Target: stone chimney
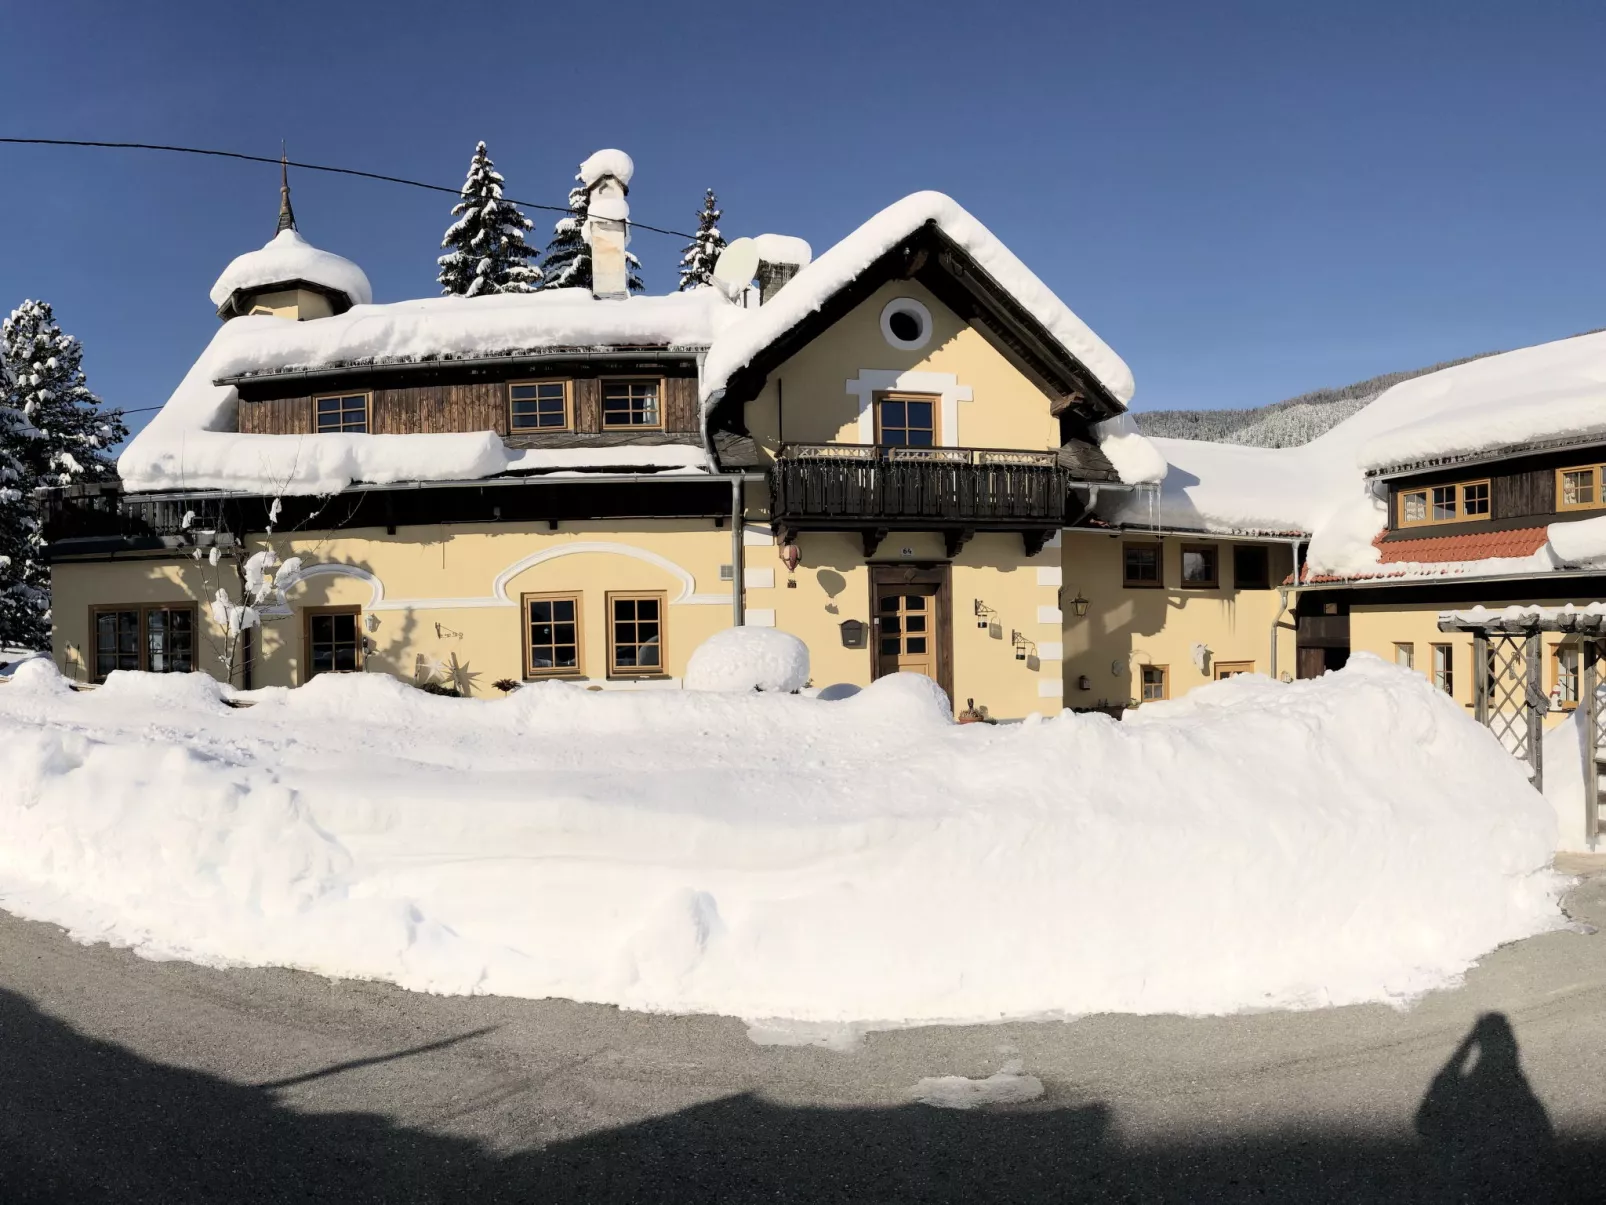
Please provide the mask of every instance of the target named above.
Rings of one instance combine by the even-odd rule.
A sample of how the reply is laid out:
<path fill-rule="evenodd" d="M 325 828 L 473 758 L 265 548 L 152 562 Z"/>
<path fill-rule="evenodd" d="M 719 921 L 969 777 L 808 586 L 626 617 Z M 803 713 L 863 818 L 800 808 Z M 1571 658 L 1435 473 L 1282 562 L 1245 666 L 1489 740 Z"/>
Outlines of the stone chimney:
<path fill-rule="evenodd" d="M 619 150 L 603 150 L 592 155 L 581 165 L 579 177 L 587 192 L 587 215 L 582 233 L 591 251 L 593 296 L 599 299 L 622 299 L 628 297 L 629 264 L 627 254 L 629 239 L 628 185 L 633 174 L 633 163 L 628 155 Z"/>
<path fill-rule="evenodd" d="M 765 304 L 803 268 L 811 261 L 812 252 L 808 243 L 800 238 L 776 234 L 762 234 L 755 238 L 760 261 L 756 276 L 760 287 L 760 305 Z"/>

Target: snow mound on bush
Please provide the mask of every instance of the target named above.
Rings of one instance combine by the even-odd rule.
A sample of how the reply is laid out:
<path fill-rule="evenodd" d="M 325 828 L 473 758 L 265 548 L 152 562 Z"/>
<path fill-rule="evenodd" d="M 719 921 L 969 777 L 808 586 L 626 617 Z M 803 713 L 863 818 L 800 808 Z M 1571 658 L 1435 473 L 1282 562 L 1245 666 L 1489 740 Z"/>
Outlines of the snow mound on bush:
<path fill-rule="evenodd" d="M 552 682 L 489 701 L 435 698 L 374 675 L 331 675 L 241 709 L 165 708 L 154 740 L 149 693 L 0 691 L 0 907 L 152 956 L 373 978 L 424 991 L 574 998 L 639 1009 L 876 1026 L 1124 1011 L 1196 1013 L 1405 1000 L 1453 981 L 1490 948 L 1559 925 L 1555 813 L 1494 738 L 1421 677 L 1358 655 L 1344 671 L 1303 682 L 1239 677 L 1121 721 L 1069 714 L 1031 725 L 954 725 L 935 686 L 897 674 L 840 703 L 775 693 L 591 692 Z"/>
<path fill-rule="evenodd" d="M 760 691 L 787 694 L 801 689 L 809 680 L 809 655 L 805 642 L 779 629 L 747 626 L 725 629 L 709 637 L 690 656 L 685 675 L 687 689 L 703 691 Z"/>
<path fill-rule="evenodd" d="M 71 694 L 70 685 L 51 659 L 42 657 L 26 659 L 10 675 L 8 690 L 16 694 Z"/>

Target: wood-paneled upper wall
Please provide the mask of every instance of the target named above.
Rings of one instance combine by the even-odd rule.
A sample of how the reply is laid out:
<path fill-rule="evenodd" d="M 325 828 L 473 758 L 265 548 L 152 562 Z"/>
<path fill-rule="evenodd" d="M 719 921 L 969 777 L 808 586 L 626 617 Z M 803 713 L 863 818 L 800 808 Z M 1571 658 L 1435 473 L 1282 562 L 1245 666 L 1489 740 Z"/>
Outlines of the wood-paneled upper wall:
<path fill-rule="evenodd" d="M 1593 512 L 1586 510 L 1558 511 L 1557 473 L 1560 469 L 1606 463 L 1606 447 L 1553 450 L 1489 463 L 1435 469 L 1388 482 L 1389 539 L 1415 539 L 1518 526 L 1542 526 L 1559 519 L 1588 518 Z M 1399 493 L 1440 485 L 1481 480 L 1490 481 L 1491 511 L 1488 519 L 1451 523 L 1398 527 Z"/>
<path fill-rule="evenodd" d="M 509 387 L 507 381 L 346 390 L 371 393 L 369 432 L 377 434 L 393 434 L 492 431 L 505 437 L 510 433 Z M 245 433 L 280 434 L 313 433 L 314 427 L 313 396 L 331 396 L 336 391 L 330 390 L 313 395 L 238 403 L 238 429 Z M 663 431 L 692 433 L 698 430 L 697 382 L 693 377 L 662 376 Z M 601 377 L 578 377 L 571 380 L 574 432 L 593 433 L 602 432 Z"/>

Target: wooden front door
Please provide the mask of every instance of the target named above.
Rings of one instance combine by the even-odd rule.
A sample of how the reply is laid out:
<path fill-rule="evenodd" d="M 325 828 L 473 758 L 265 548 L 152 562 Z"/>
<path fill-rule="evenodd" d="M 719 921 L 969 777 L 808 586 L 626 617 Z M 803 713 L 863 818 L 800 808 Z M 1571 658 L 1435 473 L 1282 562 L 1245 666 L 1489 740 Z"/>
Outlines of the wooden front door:
<path fill-rule="evenodd" d="M 900 672 L 920 673 L 935 680 L 952 699 L 951 639 L 948 573 L 946 566 L 917 567 L 901 565 L 873 565 L 871 578 L 874 625 L 872 641 L 873 677 Z"/>
<path fill-rule="evenodd" d="M 936 679 L 938 675 L 937 585 L 925 583 L 885 584 L 877 592 L 877 636 L 878 676 L 899 672 L 915 672 Z"/>

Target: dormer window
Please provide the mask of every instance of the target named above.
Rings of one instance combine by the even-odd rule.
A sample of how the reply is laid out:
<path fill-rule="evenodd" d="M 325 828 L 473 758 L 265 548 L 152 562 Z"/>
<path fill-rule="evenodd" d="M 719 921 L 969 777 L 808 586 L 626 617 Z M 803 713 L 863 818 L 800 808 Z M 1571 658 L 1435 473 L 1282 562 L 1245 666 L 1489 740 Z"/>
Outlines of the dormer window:
<path fill-rule="evenodd" d="M 320 396 L 314 399 L 315 429 L 318 433 L 366 433 L 368 429 L 369 394 L 365 393 Z"/>
<path fill-rule="evenodd" d="M 1599 509 L 1606 505 L 1606 496 L 1603 496 L 1602 466 L 1579 466 L 1556 470 L 1556 509 L 1560 511 L 1590 509 Z"/>
<path fill-rule="evenodd" d="M 1491 514 L 1491 482 L 1486 479 L 1400 491 L 1399 495 L 1397 526 L 1404 527 L 1449 523 L 1487 519 Z"/>

